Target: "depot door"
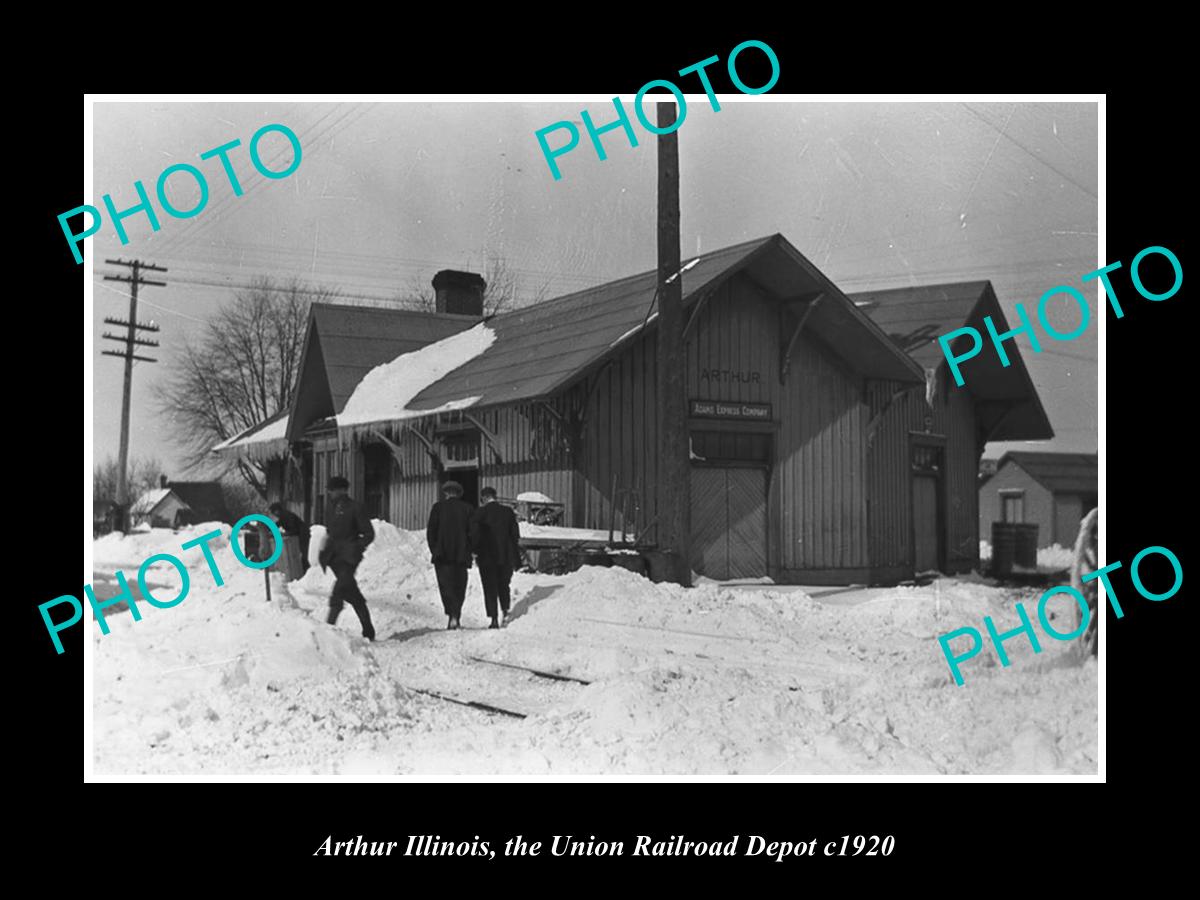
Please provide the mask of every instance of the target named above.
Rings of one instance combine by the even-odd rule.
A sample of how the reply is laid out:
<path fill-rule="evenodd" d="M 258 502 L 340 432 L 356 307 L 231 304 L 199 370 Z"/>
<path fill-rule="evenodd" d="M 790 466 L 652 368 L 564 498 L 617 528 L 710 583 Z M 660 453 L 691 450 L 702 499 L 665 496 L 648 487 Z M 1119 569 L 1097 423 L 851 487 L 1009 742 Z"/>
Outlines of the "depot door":
<path fill-rule="evenodd" d="M 912 505 L 912 533 L 914 573 L 928 572 L 943 569 L 945 559 L 942 497 L 943 449 L 939 444 L 918 442 L 915 438 L 911 451 Z"/>
<path fill-rule="evenodd" d="M 694 466 L 691 475 L 691 553 L 693 571 L 718 580 L 766 576 L 767 571 L 767 471 L 761 467 L 708 467 Z"/>

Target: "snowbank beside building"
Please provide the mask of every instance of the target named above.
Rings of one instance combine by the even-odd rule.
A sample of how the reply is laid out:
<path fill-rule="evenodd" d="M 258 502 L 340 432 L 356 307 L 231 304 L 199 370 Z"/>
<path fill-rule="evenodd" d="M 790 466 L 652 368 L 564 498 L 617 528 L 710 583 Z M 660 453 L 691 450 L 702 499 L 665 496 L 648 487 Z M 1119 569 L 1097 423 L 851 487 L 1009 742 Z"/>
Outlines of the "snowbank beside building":
<path fill-rule="evenodd" d="M 1037 552 L 1037 570 L 1044 573 L 1051 573 L 1069 570 L 1074 561 L 1074 548 L 1065 548 L 1056 543 L 1048 547 L 1039 548 Z M 980 540 L 980 564 L 989 563 L 993 553 L 991 543 L 986 540 Z"/>
<path fill-rule="evenodd" d="M 571 707 L 534 722 L 545 744 L 561 744 L 590 771 L 769 774 L 1029 772 L 1035 759 L 1038 771 L 1095 772 L 1096 750 L 1096 666 L 1064 667 L 1063 645 L 1049 646 L 1036 658 L 1026 642 L 1009 641 L 1013 667 L 1002 670 L 986 652 L 963 666 L 967 685 L 954 686 L 936 636 L 993 614 L 999 628 L 1018 624 L 1011 598 L 987 585 L 941 580 L 927 587 L 872 591 L 874 598 L 852 606 L 825 605 L 796 590 L 733 590 L 712 584 L 689 590 L 670 585 L 652 585 L 621 569 L 585 569 L 512 625 L 499 656 L 594 681 Z"/>
<path fill-rule="evenodd" d="M 220 537 L 214 538 L 210 545 L 215 550 L 228 547 L 230 526 L 220 522 L 208 522 L 175 530 L 167 528 L 155 528 L 127 533 L 113 532 L 93 540 L 93 569 L 106 572 L 121 569 L 130 577 L 134 576 L 144 560 L 155 554 L 166 553 L 181 559 L 190 570 L 195 563 L 206 570 L 202 551 L 198 548 L 182 551 L 182 544 L 213 531 L 221 531 Z M 174 571 L 169 563 L 155 564 L 155 570 L 165 567 L 165 571 Z"/>
<path fill-rule="evenodd" d="M 516 575 L 512 624 L 502 631 L 487 631 L 477 574 L 473 570 L 461 631 L 447 632 L 423 534 L 376 521 L 377 536 L 358 571 L 381 640 L 371 645 L 358 636 L 357 618 L 347 609 L 334 628 L 323 623 L 332 575 L 316 567 L 290 586 L 272 574 L 272 604 L 265 601 L 263 574 L 238 565 L 225 545 L 216 555 L 227 584 L 215 587 L 202 560 L 187 601 L 170 610 L 147 609 L 141 622 L 113 615 L 113 634 L 96 638 L 95 721 L 98 772 L 132 772 L 425 774 L 484 773 L 758 775 L 941 773 L 1093 773 L 1097 767 L 1097 665 L 1071 666 L 1063 654 L 1070 645 L 1046 640 L 1038 657 L 1024 639 L 1007 642 L 1013 666 L 1001 669 L 988 649 L 963 666 L 965 686 L 954 685 L 936 636 L 992 615 L 1001 629 L 1017 625 L 1013 602 L 1038 595 L 948 578 L 924 587 L 862 590 L 826 604 L 792 587 L 705 585 L 691 589 L 650 582 L 624 569 L 589 567 L 567 576 Z M 527 714 L 520 720 L 452 703 L 433 695 L 481 701 Z M 96 553 L 113 559 L 134 549 L 123 545 Z M 528 670 L 589 682 L 550 680 Z"/>

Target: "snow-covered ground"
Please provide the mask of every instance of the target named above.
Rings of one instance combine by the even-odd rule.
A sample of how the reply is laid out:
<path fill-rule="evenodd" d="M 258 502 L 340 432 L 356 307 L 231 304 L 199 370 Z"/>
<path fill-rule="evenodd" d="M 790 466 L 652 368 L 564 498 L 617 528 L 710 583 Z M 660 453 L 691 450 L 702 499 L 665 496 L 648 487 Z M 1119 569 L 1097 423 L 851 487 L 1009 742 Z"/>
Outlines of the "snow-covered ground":
<path fill-rule="evenodd" d="M 1039 548 L 1037 552 L 1037 568 L 1039 572 L 1051 573 L 1069 570 L 1074 560 L 1074 548 L 1064 548 L 1057 543 L 1047 547 Z M 988 540 L 980 540 L 980 564 L 991 561 L 992 556 L 992 546 Z"/>
<path fill-rule="evenodd" d="M 347 607 L 335 628 L 323 623 L 332 576 L 314 568 L 295 584 L 271 575 L 272 603 L 265 602 L 264 574 L 237 564 L 223 539 L 215 554 L 226 584 L 216 588 L 197 549 L 184 554 L 193 583 L 187 600 L 170 610 L 143 606 L 141 622 L 115 612 L 106 638 L 95 627 L 94 728 L 97 773 L 530 774 L 828 774 L 1095 773 L 1097 754 L 1097 673 L 1095 663 L 1067 665 L 1067 644 L 1045 640 L 1043 654 L 1034 657 L 1027 641 L 1008 641 L 1013 666 L 1003 670 L 988 650 L 964 665 L 965 686 L 954 686 L 936 636 L 993 615 L 1000 631 L 1017 625 L 1013 602 L 1035 597 L 965 579 L 942 579 L 924 587 L 842 591 L 824 602 L 793 586 L 704 584 L 691 589 L 655 584 L 625 569 L 589 567 L 567 576 L 519 574 L 514 578 L 514 616 L 507 630 L 488 631 L 477 575 L 473 570 L 461 631 L 447 632 L 423 535 L 376 521 L 377 537 L 358 572 L 380 639 L 372 645 L 361 638 L 355 612 Z M 151 552 L 177 552 L 180 543 L 215 527 L 205 526 L 98 539 L 95 569 L 124 565 L 128 574 Z M 518 718 L 444 700 L 481 703 L 527 716 Z M 553 680 L 529 673 L 529 668 L 578 680 Z M 178 584 L 169 567 L 153 582 Z"/>

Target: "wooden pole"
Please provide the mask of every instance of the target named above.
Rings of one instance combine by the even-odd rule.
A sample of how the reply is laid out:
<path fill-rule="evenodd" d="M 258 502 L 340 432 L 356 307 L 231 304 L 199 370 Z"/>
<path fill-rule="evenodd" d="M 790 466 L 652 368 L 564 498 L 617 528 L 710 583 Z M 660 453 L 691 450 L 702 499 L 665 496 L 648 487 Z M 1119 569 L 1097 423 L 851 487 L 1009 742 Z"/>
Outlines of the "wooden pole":
<path fill-rule="evenodd" d="M 670 581 L 690 587 L 691 579 L 689 544 L 690 534 L 690 471 L 686 411 L 685 348 L 683 340 L 682 289 L 680 250 L 680 180 L 677 130 L 658 136 L 658 196 L 657 229 L 658 268 L 657 395 L 660 448 L 657 502 L 659 548 L 671 554 L 674 572 Z M 675 102 L 657 102 L 657 128 L 667 128 L 676 123 Z"/>
<path fill-rule="evenodd" d="M 122 400 L 121 427 L 118 460 L 116 499 L 120 522 L 114 525 L 114 530 L 126 531 L 129 526 L 128 517 L 130 501 L 127 476 L 131 411 L 131 392 L 134 360 L 156 363 L 155 359 L 139 355 L 135 352 L 138 346 L 157 347 L 157 342 L 141 339 L 138 335 L 139 331 L 157 332 L 159 327 L 143 325 L 137 322 L 138 290 L 139 285 L 165 286 L 165 282 L 148 280 L 141 277 L 142 271 L 147 270 L 166 272 L 165 268 L 135 260 L 131 261 L 107 259 L 105 263 L 131 268 L 132 276 L 105 276 L 104 280 L 128 282 L 131 287 L 129 317 L 127 321 L 105 317 L 105 323 L 125 326 L 128 332 L 122 337 L 105 333 L 104 338 L 124 343 L 124 351 L 102 351 L 103 355 L 121 356 L 125 361 Z"/>
<path fill-rule="evenodd" d="M 124 508 L 128 505 L 127 471 L 131 407 L 131 385 L 132 387 L 134 343 L 137 333 L 136 328 L 140 261 L 134 260 L 132 264 L 132 272 L 127 339 L 127 351 L 125 356 L 122 399 L 121 426 L 118 461 L 117 502 Z"/>

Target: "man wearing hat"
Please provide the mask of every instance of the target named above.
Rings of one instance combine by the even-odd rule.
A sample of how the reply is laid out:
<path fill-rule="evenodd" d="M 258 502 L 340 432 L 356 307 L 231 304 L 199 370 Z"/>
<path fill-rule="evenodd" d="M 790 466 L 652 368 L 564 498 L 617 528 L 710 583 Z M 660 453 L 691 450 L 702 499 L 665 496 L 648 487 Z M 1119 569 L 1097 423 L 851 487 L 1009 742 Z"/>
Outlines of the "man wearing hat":
<path fill-rule="evenodd" d="M 359 503 L 348 496 L 349 482 L 342 476 L 334 476 L 329 479 L 324 523 L 327 530 L 327 540 L 319 558 L 321 565 L 332 568 L 336 578 L 330 599 L 328 624 L 335 624 L 345 603 L 349 603 L 358 615 L 364 637 L 371 641 L 375 640 L 375 632 L 365 598 L 357 585 L 355 572 L 366 548 L 375 538 L 373 526 Z"/>
<path fill-rule="evenodd" d="M 460 628 L 460 618 L 468 581 L 468 572 L 471 562 L 470 525 L 473 508 L 462 499 L 463 489 L 459 483 L 451 480 L 442 485 L 443 499 L 433 505 L 428 522 L 427 537 L 445 613 L 448 617 L 448 630 Z"/>
<path fill-rule="evenodd" d="M 476 554 L 476 560 L 484 595 L 486 612 L 492 629 L 500 628 L 502 623 L 497 617 L 497 601 L 506 625 L 510 609 L 510 584 L 514 571 L 522 565 L 519 524 L 516 515 L 511 508 L 498 502 L 495 487 L 484 487 L 479 494 L 483 504 L 472 515 L 471 542 Z"/>

